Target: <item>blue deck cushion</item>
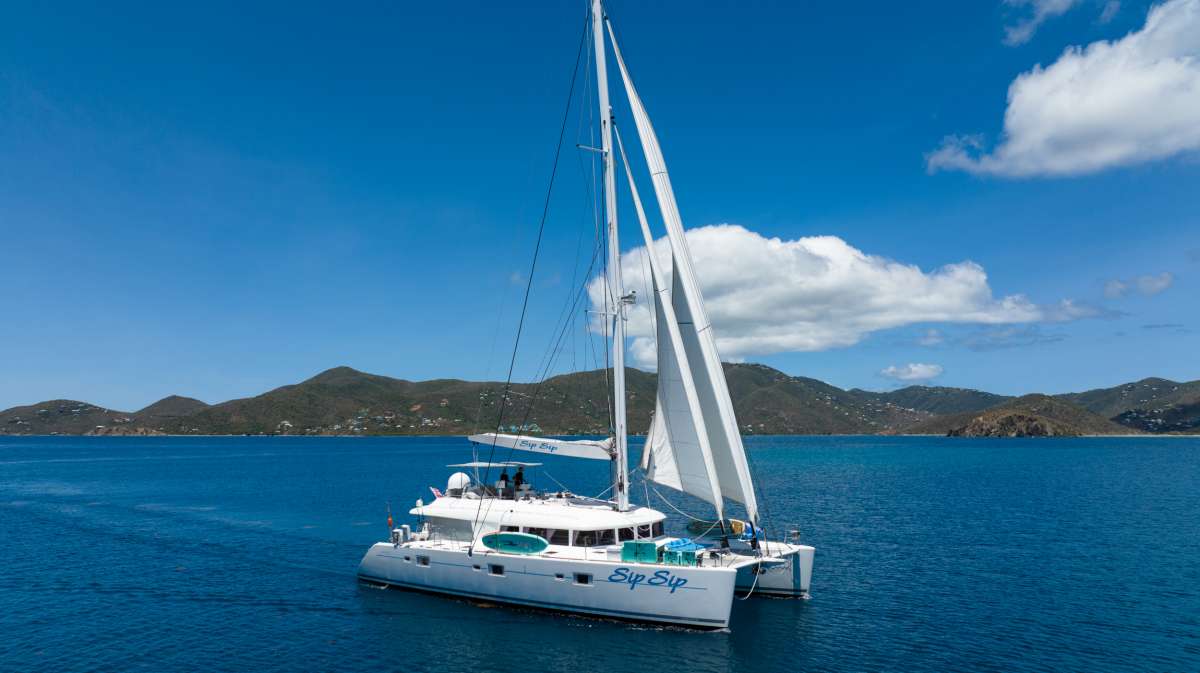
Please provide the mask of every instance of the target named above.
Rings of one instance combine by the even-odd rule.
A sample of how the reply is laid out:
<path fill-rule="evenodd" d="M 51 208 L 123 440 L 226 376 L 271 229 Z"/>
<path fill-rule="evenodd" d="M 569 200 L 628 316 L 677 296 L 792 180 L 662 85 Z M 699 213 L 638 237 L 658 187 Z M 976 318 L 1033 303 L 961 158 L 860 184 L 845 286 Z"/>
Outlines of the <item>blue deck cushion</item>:
<path fill-rule="evenodd" d="M 665 548 L 672 551 L 688 551 L 693 552 L 707 549 L 708 545 L 699 544 L 688 538 L 682 538 L 666 543 Z"/>

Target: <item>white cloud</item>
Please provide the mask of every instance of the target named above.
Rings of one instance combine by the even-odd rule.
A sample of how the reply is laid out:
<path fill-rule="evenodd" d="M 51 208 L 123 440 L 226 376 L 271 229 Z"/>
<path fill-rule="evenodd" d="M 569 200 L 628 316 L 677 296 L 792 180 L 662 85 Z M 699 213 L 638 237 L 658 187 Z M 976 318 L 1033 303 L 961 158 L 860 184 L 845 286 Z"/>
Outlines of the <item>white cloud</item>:
<path fill-rule="evenodd" d="M 1011 326 L 989 327 L 967 335 L 961 341 L 962 345 L 973 351 L 982 352 L 1011 348 L 1020 348 L 1062 341 L 1065 337 L 1061 334 L 1044 332 L 1038 325 L 1024 325 L 1022 326 Z"/>
<path fill-rule="evenodd" d="M 1014 46 L 1028 42 L 1041 24 L 1050 18 L 1063 14 L 1079 3 L 1079 0 L 1004 0 L 1005 5 L 1031 8 L 1029 16 L 1018 22 L 1005 28 L 1005 45 Z"/>
<path fill-rule="evenodd" d="M 1172 285 L 1174 278 L 1172 274 L 1168 272 L 1164 272 L 1157 275 L 1147 275 L 1139 276 L 1135 281 L 1139 292 L 1146 296 L 1153 296 L 1167 289 Z"/>
<path fill-rule="evenodd" d="M 1116 299 L 1124 296 L 1128 289 L 1128 285 L 1123 281 L 1119 279 L 1111 279 L 1105 283 L 1104 294 L 1108 299 Z"/>
<path fill-rule="evenodd" d="M 928 329 L 917 340 L 919 345 L 930 347 L 939 345 L 944 342 L 944 338 L 940 331 L 936 329 Z"/>
<path fill-rule="evenodd" d="M 925 381 L 936 377 L 942 374 L 945 368 L 936 364 L 916 363 L 911 363 L 900 366 L 892 365 L 878 372 L 882 376 L 896 380 L 908 382 L 913 381 Z"/>
<path fill-rule="evenodd" d="M 1173 284 L 1174 276 L 1169 272 L 1164 272 L 1157 274 L 1146 274 L 1128 280 L 1112 279 L 1106 282 L 1104 290 L 1105 296 L 1110 299 L 1118 299 L 1124 297 L 1130 290 L 1135 289 L 1144 296 L 1152 296 L 1163 292 Z"/>
<path fill-rule="evenodd" d="M 1107 24 L 1113 19 L 1120 10 L 1121 4 L 1118 0 L 1107 0 L 1109 1 L 1105 4 L 1099 17 L 1099 22 L 1102 24 Z"/>
<path fill-rule="evenodd" d="M 1094 306 L 1069 299 L 1064 299 L 1054 304 L 1042 307 L 1042 320 L 1048 322 L 1066 322 L 1088 318 L 1101 317 L 1116 317 L 1119 313 L 1102 309 Z"/>
<path fill-rule="evenodd" d="M 1017 78 L 1009 88 L 1002 141 L 987 153 L 979 136 L 951 136 L 926 157 L 928 170 L 962 170 L 973 174 L 1009 177 L 1078 175 L 1170 157 L 1200 149 L 1200 0 L 1170 0 L 1152 8 L 1142 29 L 1115 41 L 1097 41 L 1085 47 L 1070 47 L 1048 67 L 1037 66 Z"/>
<path fill-rule="evenodd" d="M 794 240 L 764 237 L 741 226 L 724 224 L 687 230 L 687 237 L 721 356 L 729 360 L 788 351 L 815 351 L 854 345 L 871 332 L 920 323 L 1010 324 L 1084 317 L 1085 309 L 1068 301 L 1047 307 L 1036 305 L 1021 294 L 994 298 L 983 267 L 966 260 L 926 272 L 915 266 L 864 253 L 834 236 L 805 237 Z M 641 297 L 629 313 L 628 329 L 633 357 L 640 366 L 653 366 L 655 359 L 650 286 L 644 248 L 638 247 L 621 255 L 624 283 Z M 665 238 L 655 242 L 655 252 L 670 277 L 670 248 Z M 602 306 L 604 295 L 601 282 L 594 279 L 588 289 L 594 307 Z"/>

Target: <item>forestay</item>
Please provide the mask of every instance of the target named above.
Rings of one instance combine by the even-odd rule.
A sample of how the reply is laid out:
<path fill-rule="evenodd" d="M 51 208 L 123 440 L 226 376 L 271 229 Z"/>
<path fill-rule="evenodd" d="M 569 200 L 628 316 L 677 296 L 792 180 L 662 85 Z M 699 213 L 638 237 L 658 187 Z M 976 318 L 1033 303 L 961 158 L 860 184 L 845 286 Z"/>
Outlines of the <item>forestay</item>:
<path fill-rule="evenodd" d="M 672 289 L 670 299 L 680 331 L 683 352 L 674 354 L 689 363 L 703 423 L 698 425 L 707 433 L 720 495 L 743 503 L 751 520 L 758 522 L 757 504 L 749 469 L 723 370 L 686 241 L 681 219 L 660 146 L 646 111 L 634 87 L 610 24 L 608 31 L 647 163 L 672 252 Z M 660 394 L 656 419 L 674 413 L 674 408 L 663 409 L 664 400 Z M 663 340 L 659 337 L 659 357 L 664 356 Z M 660 377 L 663 366 L 660 359 Z"/>
<path fill-rule="evenodd" d="M 481 444 L 530 452 L 600 460 L 611 460 L 613 451 L 613 440 L 609 438 L 604 440 L 564 440 L 498 433 L 483 433 L 469 436 L 470 441 Z"/>

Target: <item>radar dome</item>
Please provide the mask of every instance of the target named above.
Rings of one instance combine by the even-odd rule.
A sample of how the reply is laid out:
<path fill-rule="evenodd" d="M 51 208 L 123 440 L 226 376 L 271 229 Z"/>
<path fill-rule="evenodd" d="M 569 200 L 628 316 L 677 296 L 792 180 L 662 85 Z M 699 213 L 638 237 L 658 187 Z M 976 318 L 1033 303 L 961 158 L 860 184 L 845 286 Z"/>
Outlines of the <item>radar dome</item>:
<path fill-rule="evenodd" d="M 447 484 L 447 492 L 453 492 L 455 491 L 460 492 L 467 489 L 470 485 L 471 481 L 470 477 L 466 473 L 460 472 L 456 472 L 449 477 Z"/>

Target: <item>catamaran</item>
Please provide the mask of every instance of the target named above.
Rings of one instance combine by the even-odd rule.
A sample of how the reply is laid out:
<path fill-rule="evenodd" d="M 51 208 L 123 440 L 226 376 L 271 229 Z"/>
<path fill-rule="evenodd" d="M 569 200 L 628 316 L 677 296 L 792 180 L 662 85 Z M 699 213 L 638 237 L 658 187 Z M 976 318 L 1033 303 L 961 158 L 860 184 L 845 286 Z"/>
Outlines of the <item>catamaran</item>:
<path fill-rule="evenodd" d="M 588 23 L 593 50 L 601 145 L 594 149 L 603 165 L 603 210 L 608 258 L 603 278 L 607 297 L 604 320 L 611 323 L 612 435 L 602 440 L 543 438 L 497 431 L 470 436 L 473 445 L 488 447 L 489 459 L 455 464 L 444 491 L 432 489 L 436 498 L 409 511 L 421 524 L 392 527 L 390 539 L 372 545 L 362 560 L 357 573 L 364 582 L 486 601 L 627 620 L 717 629 L 728 627 L 733 599 L 749 596 L 807 597 L 815 548 L 799 544 L 798 533 L 790 530 L 787 541 L 767 539 L 761 520 L 754 482 L 661 148 L 617 43 L 615 31 L 599 0 L 592 0 Z M 617 221 L 616 159 L 620 156 L 646 248 L 654 251 L 654 239 L 608 99 L 608 45 L 620 73 L 668 239 L 671 265 L 667 268 L 654 253 L 646 255 L 652 288 L 657 356 L 656 403 L 639 466 L 644 480 L 696 497 L 716 510 L 714 522 L 692 517 L 693 538 L 669 533 L 664 512 L 630 503 L 625 377 L 626 321 L 637 296 L 623 288 Z M 611 499 L 584 497 L 563 489 L 548 493 L 510 479 L 488 480 L 491 470 L 522 470 L 540 463 L 493 459 L 497 449 L 563 456 L 609 462 L 612 478 Z M 726 501 L 741 503 L 746 520 L 727 518 Z"/>

